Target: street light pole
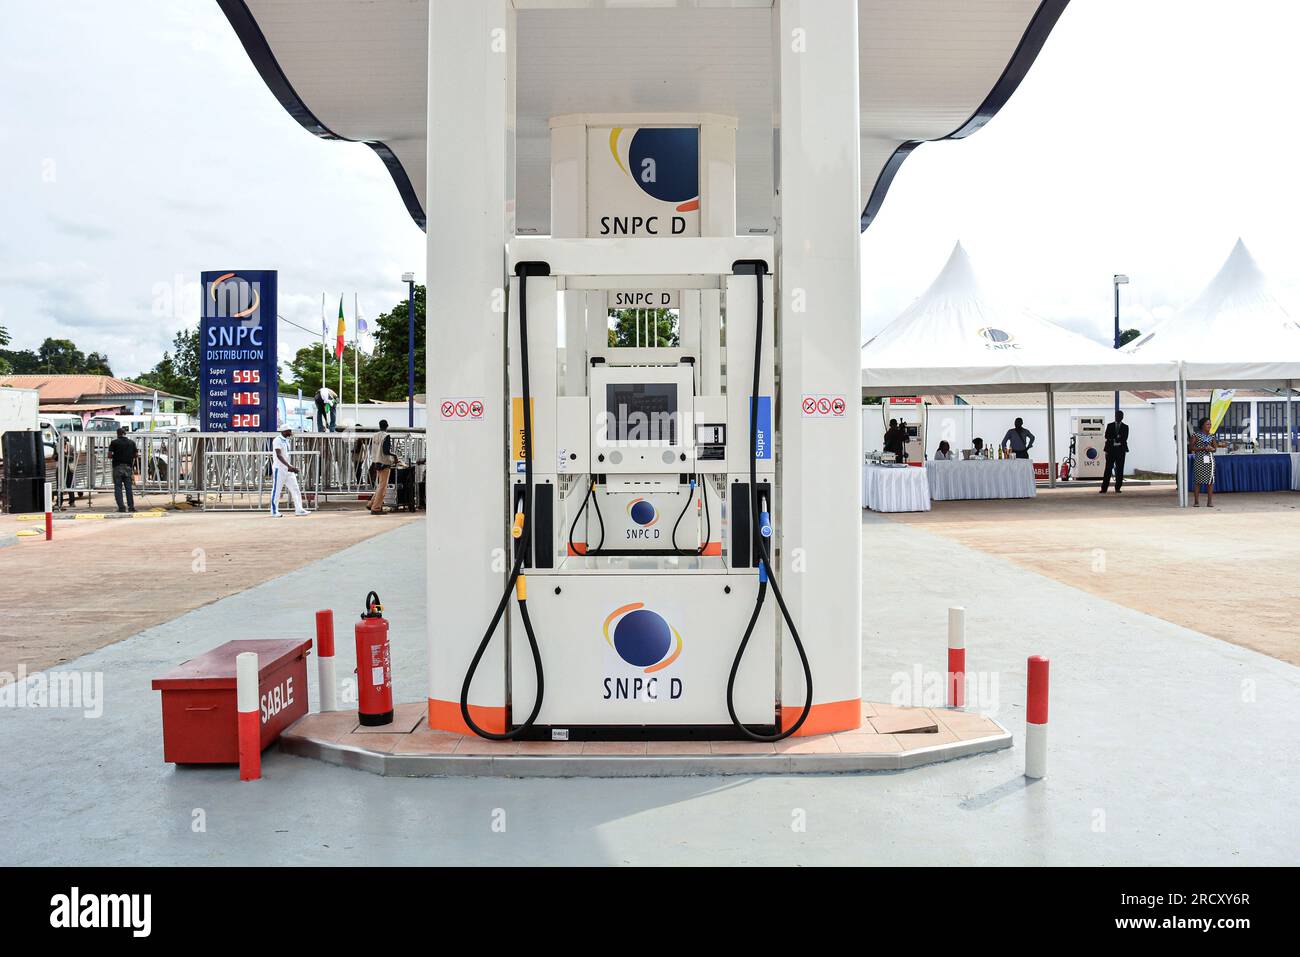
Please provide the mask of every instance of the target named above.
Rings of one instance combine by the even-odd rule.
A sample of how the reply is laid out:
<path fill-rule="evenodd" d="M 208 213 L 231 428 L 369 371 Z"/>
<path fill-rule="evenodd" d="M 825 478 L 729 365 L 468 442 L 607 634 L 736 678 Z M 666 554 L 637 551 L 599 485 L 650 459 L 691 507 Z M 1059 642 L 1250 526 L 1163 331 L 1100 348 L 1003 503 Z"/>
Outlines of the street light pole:
<path fill-rule="evenodd" d="M 415 307 L 414 303 L 415 289 L 415 276 L 413 272 L 403 273 L 402 280 L 408 284 L 408 428 L 414 428 L 414 397 L 415 375 Z"/>
<path fill-rule="evenodd" d="M 1129 284 L 1129 277 L 1124 274 L 1113 274 L 1114 309 L 1114 329 L 1113 348 L 1117 351 L 1121 346 L 1119 286 Z M 1117 414 L 1120 410 L 1120 394 L 1117 390 L 1114 394 L 1114 410 Z"/>

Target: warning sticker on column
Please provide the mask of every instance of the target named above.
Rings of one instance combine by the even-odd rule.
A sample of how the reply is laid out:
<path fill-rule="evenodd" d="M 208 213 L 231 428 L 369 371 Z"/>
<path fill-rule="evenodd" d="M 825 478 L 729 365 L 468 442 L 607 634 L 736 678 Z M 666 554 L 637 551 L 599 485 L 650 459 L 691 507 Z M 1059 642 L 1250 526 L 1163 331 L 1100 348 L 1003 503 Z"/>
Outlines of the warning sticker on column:
<path fill-rule="evenodd" d="M 445 397 L 439 400 L 439 418 L 444 421 L 478 421 L 483 419 L 485 408 L 484 402 L 481 398 L 463 397 Z"/>
<path fill-rule="evenodd" d="M 833 419 L 843 418 L 847 411 L 847 399 L 841 395 L 805 394 L 801 401 L 801 408 L 803 417 Z"/>

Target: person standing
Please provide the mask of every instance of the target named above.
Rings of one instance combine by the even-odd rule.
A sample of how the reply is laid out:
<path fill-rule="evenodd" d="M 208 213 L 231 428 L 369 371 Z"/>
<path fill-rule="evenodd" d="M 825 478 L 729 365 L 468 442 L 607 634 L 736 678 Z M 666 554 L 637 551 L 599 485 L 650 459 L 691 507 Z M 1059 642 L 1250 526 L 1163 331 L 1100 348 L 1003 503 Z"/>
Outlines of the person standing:
<path fill-rule="evenodd" d="M 897 419 L 891 419 L 887 430 L 884 435 L 883 448 L 884 453 L 894 454 L 896 462 L 902 462 L 904 458 L 906 432 L 900 425 Z"/>
<path fill-rule="evenodd" d="M 133 497 L 133 475 L 139 459 L 139 452 L 135 443 L 128 437 L 126 427 L 119 427 L 116 431 L 117 436 L 109 445 L 108 450 L 111 461 L 115 500 L 118 513 L 135 512 Z"/>
<path fill-rule="evenodd" d="M 1190 437 L 1189 444 L 1193 460 L 1193 483 L 1194 507 L 1199 507 L 1199 492 L 1202 485 L 1207 487 L 1207 507 L 1213 507 L 1213 497 L 1215 473 L 1214 462 L 1214 453 L 1219 445 L 1210 429 L 1210 419 L 1205 417 L 1199 420 L 1195 429 Z"/>
<path fill-rule="evenodd" d="M 370 501 L 370 510 L 372 514 L 379 515 L 383 514 L 385 497 L 394 466 L 397 464 L 397 457 L 394 453 L 392 439 L 388 432 L 389 426 L 387 420 L 380 420 L 378 432 L 370 439 L 370 455 L 372 466 L 376 471 L 376 490 Z"/>
<path fill-rule="evenodd" d="M 1127 441 L 1130 429 L 1124 422 L 1124 412 L 1117 410 L 1115 414 L 1115 420 L 1106 426 L 1104 442 L 1105 468 L 1100 493 L 1106 494 L 1113 472 L 1115 481 L 1115 493 L 1121 493 L 1124 474 L 1125 455 L 1129 451 Z"/>
<path fill-rule="evenodd" d="M 337 417 L 337 394 L 331 389 L 327 387 L 322 387 L 315 396 L 315 404 L 317 412 L 317 429 L 321 432 L 331 432 L 336 431 Z"/>
<path fill-rule="evenodd" d="M 279 500 L 281 492 L 287 489 L 295 506 L 295 515 L 304 516 L 310 513 L 303 507 L 300 488 L 297 478 L 299 469 L 291 464 L 289 439 L 293 429 L 286 423 L 281 425 L 280 434 L 272 441 L 272 482 L 270 511 L 272 517 L 280 517 Z"/>
<path fill-rule="evenodd" d="M 1004 450 L 1009 449 L 1017 459 L 1029 459 L 1029 450 L 1033 447 L 1035 440 L 1034 434 L 1024 427 L 1022 418 L 1017 417 L 1014 422 L 1014 426 L 1005 434 L 1000 446 Z"/>

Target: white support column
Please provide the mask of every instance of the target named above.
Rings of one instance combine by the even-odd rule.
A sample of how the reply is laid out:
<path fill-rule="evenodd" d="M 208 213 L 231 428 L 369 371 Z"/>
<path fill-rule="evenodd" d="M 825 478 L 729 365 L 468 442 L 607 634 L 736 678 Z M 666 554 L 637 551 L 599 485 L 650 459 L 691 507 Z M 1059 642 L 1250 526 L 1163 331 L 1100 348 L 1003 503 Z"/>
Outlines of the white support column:
<path fill-rule="evenodd" d="M 1052 385 L 1048 384 L 1046 389 L 1048 426 L 1049 474 L 1049 488 L 1055 488 L 1057 483 L 1056 436 L 1056 423 L 1054 390 Z"/>
<path fill-rule="evenodd" d="M 1176 449 L 1177 460 L 1176 477 L 1178 484 L 1178 501 L 1180 507 L 1186 508 L 1188 504 L 1187 486 L 1188 482 L 1186 386 L 1182 373 L 1182 366 L 1179 362 L 1174 398 L 1175 406 Z"/>
<path fill-rule="evenodd" d="M 428 536 L 427 552 L 430 727 L 463 730 L 458 701 L 466 668 L 504 588 L 507 543 L 505 453 L 506 418 L 504 368 L 505 342 L 504 253 L 513 229 L 513 153 L 514 11 L 510 0 L 431 0 L 429 7 L 428 188 L 428 286 L 439 307 L 439 348 L 427 352 L 427 389 L 430 399 L 428 478 L 428 525 L 437 532 Z M 502 728 L 505 702 L 504 652 L 507 642 L 503 625 L 479 667 L 471 698 L 476 722 L 492 730 Z M 481 400 L 485 411 L 480 418 L 443 420 L 437 413 L 442 398 Z"/>
<path fill-rule="evenodd" d="M 565 371 L 564 394 L 568 396 L 585 395 L 585 373 L 587 361 L 586 294 L 582 291 L 567 291 L 562 295 L 565 314 Z"/>
<path fill-rule="evenodd" d="M 861 539 L 860 486 L 862 439 L 858 414 L 805 419 L 800 405 L 803 394 L 842 398 L 850 411 L 860 406 L 860 214 L 861 210 L 858 15 L 857 0 L 777 0 L 774 29 L 779 62 L 780 221 L 778 342 L 781 362 L 779 514 L 780 583 L 807 650 L 813 674 L 815 708 L 801 734 L 859 726 L 861 689 Z M 787 628 L 782 649 L 782 704 L 788 721 L 797 716 L 805 695 L 802 671 Z"/>
<path fill-rule="evenodd" d="M 1287 442 L 1284 448 L 1289 452 L 1295 452 L 1295 440 L 1291 435 L 1291 431 L 1294 427 L 1295 419 L 1295 412 L 1291 402 L 1291 394 L 1296 384 L 1288 378 L 1287 383 L 1287 389 L 1283 396 L 1287 403 L 1283 408 L 1286 410 Z"/>

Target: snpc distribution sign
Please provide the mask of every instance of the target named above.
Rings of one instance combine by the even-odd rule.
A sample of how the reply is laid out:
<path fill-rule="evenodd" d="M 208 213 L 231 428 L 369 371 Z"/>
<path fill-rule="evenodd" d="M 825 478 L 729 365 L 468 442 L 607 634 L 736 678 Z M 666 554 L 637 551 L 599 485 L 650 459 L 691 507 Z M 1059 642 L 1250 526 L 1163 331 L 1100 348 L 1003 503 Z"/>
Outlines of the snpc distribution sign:
<path fill-rule="evenodd" d="M 218 270 L 202 272 L 202 314 L 200 326 L 200 389 L 201 427 L 203 431 L 274 431 L 277 425 L 278 389 L 277 333 L 277 272 L 272 270 Z"/>

